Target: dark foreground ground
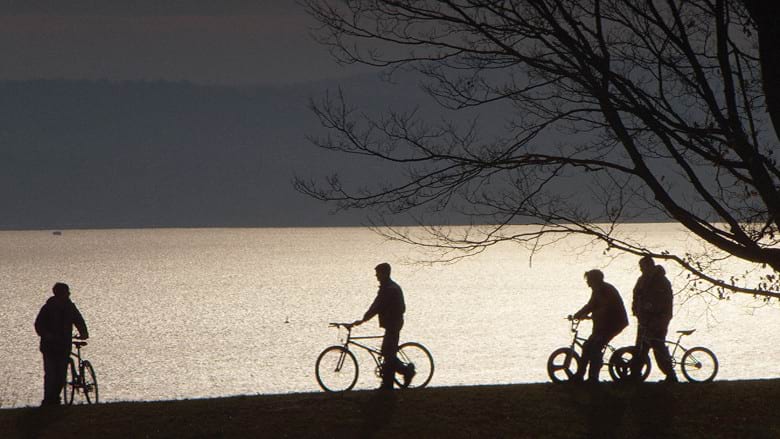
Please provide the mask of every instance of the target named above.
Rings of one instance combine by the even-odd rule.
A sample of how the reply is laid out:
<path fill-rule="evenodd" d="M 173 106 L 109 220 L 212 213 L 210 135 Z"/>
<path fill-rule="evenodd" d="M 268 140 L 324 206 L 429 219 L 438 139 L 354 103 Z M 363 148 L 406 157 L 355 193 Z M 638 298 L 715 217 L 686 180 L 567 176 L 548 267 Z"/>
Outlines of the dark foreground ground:
<path fill-rule="evenodd" d="M 593 387 L 547 384 L 440 388 L 400 391 L 388 394 L 373 392 L 354 392 L 343 395 L 328 395 L 323 393 L 257 396 L 162 402 L 117 403 L 49 409 L 29 408 L 0 410 L 0 438 L 144 438 L 295 437 L 340 438 L 363 437 L 408 438 L 584 438 L 780 438 L 780 380 L 763 380 L 667 385 L 656 383 L 620 386 L 606 383 Z"/>

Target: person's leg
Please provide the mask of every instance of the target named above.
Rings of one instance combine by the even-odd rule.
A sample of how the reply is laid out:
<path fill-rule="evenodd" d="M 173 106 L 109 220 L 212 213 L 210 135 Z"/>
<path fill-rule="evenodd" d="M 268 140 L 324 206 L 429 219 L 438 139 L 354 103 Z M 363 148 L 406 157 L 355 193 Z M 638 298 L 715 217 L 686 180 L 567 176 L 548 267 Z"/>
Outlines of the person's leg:
<path fill-rule="evenodd" d="M 381 351 L 383 357 L 382 378 L 382 388 L 389 389 L 393 388 L 394 375 L 398 368 L 397 365 L 397 354 L 400 335 L 400 330 L 390 329 L 386 329 L 382 344 Z"/>
<path fill-rule="evenodd" d="M 47 352 L 43 352 L 44 372 L 44 398 L 42 402 L 43 405 L 56 405 L 61 403 L 61 393 L 65 383 L 66 377 L 66 369 L 68 364 L 69 352 Z"/>
<path fill-rule="evenodd" d="M 582 353 L 580 361 L 579 367 L 575 374 L 571 380 L 577 382 L 582 381 L 588 367 L 590 361 L 592 340 L 592 335 L 583 344 L 582 349 Z"/>
<path fill-rule="evenodd" d="M 67 370 L 69 362 L 70 355 L 69 351 L 59 354 L 56 360 L 58 362 L 56 366 L 59 374 L 55 375 L 57 380 L 55 384 L 57 388 L 56 389 L 58 400 L 61 394 L 66 383 L 67 375 Z"/>
<path fill-rule="evenodd" d="M 43 365 L 44 371 L 44 396 L 41 405 L 45 405 L 52 404 L 52 392 L 55 387 L 54 384 L 54 374 L 55 366 L 53 363 L 53 356 L 47 352 L 42 352 Z"/>
<path fill-rule="evenodd" d="M 642 367 L 644 363 L 643 359 L 647 358 L 649 352 L 650 346 L 647 339 L 648 334 L 647 331 L 647 325 L 643 322 L 639 320 L 636 341 L 637 354 L 631 359 L 630 365 L 631 373 L 631 377 L 638 380 L 641 374 Z"/>
<path fill-rule="evenodd" d="M 603 360 L 603 351 L 606 345 L 612 336 L 601 334 L 593 334 L 589 339 L 591 342 L 589 347 L 590 351 L 589 357 L 588 376 L 587 380 L 596 384 L 599 380 L 599 376 Z"/>
<path fill-rule="evenodd" d="M 582 355 L 580 367 L 575 375 L 573 376 L 572 381 L 581 381 L 587 371 L 589 381 L 598 381 L 598 377 L 600 370 L 603 357 L 602 349 L 604 348 L 603 337 L 598 334 L 592 334 L 583 344 Z"/>
<path fill-rule="evenodd" d="M 653 350 L 655 359 L 660 369 L 666 376 L 666 381 L 677 381 L 676 373 L 672 364 L 671 356 L 665 341 L 668 329 L 668 321 L 661 321 L 656 323 L 652 329 L 653 338 L 651 343 Z"/>

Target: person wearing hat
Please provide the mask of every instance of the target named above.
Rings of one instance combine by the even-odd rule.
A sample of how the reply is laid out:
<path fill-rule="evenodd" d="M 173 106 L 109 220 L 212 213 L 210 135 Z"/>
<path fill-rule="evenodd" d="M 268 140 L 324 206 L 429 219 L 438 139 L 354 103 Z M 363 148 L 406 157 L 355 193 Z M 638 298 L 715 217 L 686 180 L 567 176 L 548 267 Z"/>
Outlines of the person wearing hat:
<path fill-rule="evenodd" d="M 89 336 L 87 326 L 80 312 L 76 306 L 70 299 L 70 290 L 67 284 L 58 282 L 52 288 L 53 296 L 49 298 L 40 310 L 35 321 L 35 329 L 40 338 L 40 350 L 43 356 L 44 374 L 44 397 L 41 406 L 58 405 L 62 402 L 60 398 L 66 379 L 66 371 L 71 350 L 74 325 L 79 332 L 78 338 L 86 340 Z"/>

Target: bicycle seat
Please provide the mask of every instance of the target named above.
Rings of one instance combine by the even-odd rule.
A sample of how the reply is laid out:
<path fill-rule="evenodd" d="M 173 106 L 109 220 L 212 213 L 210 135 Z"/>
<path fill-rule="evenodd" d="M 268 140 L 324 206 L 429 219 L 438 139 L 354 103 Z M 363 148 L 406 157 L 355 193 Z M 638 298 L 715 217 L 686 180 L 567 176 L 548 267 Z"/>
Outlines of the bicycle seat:
<path fill-rule="evenodd" d="M 73 345 L 77 347 L 82 347 L 87 345 L 87 342 L 85 341 L 72 341 Z"/>
<path fill-rule="evenodd" d="M 690 329 L 692 330 L 680 330 L 676 332 L 679 334 L 686 335 L 684 336 L 690 335 L 695 332 L 695 329 Z"/>

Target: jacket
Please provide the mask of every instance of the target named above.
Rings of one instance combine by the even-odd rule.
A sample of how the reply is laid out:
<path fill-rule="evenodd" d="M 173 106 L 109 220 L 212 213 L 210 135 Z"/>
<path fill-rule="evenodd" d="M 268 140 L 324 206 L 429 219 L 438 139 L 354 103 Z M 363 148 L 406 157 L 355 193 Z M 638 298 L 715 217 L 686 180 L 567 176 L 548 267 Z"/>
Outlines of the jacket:
<path fill-rule="evenodd" d="M 375 315 L 379 315 L 379 326 L 386 329 L 395 329 L 400 330 L 404 323 L 403 316 L 405 312 L 405 304 L 402 290 L 398 284 L 391 280 L 389 280 L 381 285 L 378 291 L 375 299 L 364 315 L 363 320 L 367 321 Z"/>
<path fill-rule="evenodd" d="M 575 314 L 575 318 L 581 318 L 591 314 L 593 322 L 593 334 L 611 335 L 614 336 L 624 329 L 628 324 L 628 317 L 621 297 L 618 291 L 611 284 L 604 282 L 599 286 L 592 289 L 592 293 L 590 299 L 586 305 Z"/>
<path fill-rule="evenodd" d="M 73 326 L 77 328 L 82 338 L 88 338 L 88 329 L 82 316 L 75 304 L 70 299 L 51 296 L 40 310 L 35 321 L 35 329 L 37 334 L 41 337 L 40 344 L 40 348 L 41 352 L 69 352 L 71 348 Z"/>
<path fill-rule="evenodd" d="M 653 270 L 648 273 L 644 273 L 639 277 L 633 290 L 633 294 L 632 313 L 640 320 L 671 320 L 673 311 L 673 292 L 670 281 L 666 278 L 664 268 L 660 266 L 656 265 Z"/>

